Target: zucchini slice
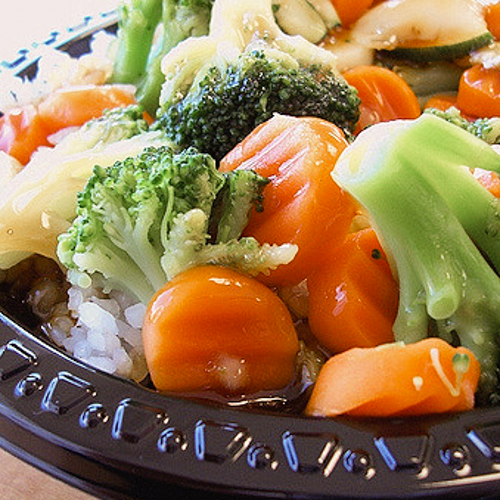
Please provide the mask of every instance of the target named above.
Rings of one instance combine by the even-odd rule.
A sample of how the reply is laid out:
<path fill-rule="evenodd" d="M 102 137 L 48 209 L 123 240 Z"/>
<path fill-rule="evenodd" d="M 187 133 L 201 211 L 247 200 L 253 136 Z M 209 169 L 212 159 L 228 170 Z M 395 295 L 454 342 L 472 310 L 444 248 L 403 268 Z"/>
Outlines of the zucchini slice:
<path fill-rule="evenodd" d="M 484 19 L 484 8 L 476 0 L 387 0 L 369 11 L 357 22 L 352 31 L 353 39 L 376 50 L 390 51 L 390 56 L 417 61 L 433 61 L 458 59 L 467 55 L 472 51 L 488 45 L 493 39 Z"/>
<path fill-rule="evenodd" d="M 375 50 L 360 44 L 353 40 L 349 31 L 340 30 L 333 32 L 320 43 L 321 47 L 333 53 L 337 59 L 337 70 L 342 73 L 357 66 L 368 65 L 374 64 L 375 60 Z"/>
<path fill-rule="evenodd" d="M 331 30 L 341 25 L 341 21 L 339 16 L 331 0 L 308 0 L 309 2 L 321 16 L 328 30 Z"/>
<path fill-rule="evenodd" d="M 463 69 L 451 62 L 447 61 L 443 61 L 421 66 L 412 66 L 403 64 L 393 66 L 391 69 L 404 79 L 412 89 L 422 105 L 431 97 L 436 94 L 456 93 L 458 89 L 460 79 Z"/>
<path fill-rule="evenodd" d="M 316 44 L 320 42 L 327 35 L 328 31 L 327 25 L 319 13 L 308 0 L 273 0 L 274 13 L 277 22 L 281 29 L 290 35 L 301 35 L 309 41 Z"/>

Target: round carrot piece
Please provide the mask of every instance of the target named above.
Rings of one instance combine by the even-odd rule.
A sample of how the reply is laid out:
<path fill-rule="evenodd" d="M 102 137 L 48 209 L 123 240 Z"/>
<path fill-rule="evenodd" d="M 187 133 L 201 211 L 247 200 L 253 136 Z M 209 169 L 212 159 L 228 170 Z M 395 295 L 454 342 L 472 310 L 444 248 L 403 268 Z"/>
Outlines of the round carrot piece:
<path fill-rule="evenodd" d="M 487 69 L 480 65 L 475 65 L 463 72 L 459 85 L 457 97 L 457 105 L 460 110 L 469 115 L 477 117 L 491 117 L 500 115 L 500 71 L 496 69 Z"/>
<path fill-rule="evenodd" d="M 204 266 L 188 270 L 178 275 L 157 292 L 148 307 L 143 327 L 143 342 L 146 359 L 152 380 L 156 388 L 162 391 L 185 392 L 213 390 L 223 395 L 243 395 L 265 390 L 284 388 L 292 379 L 295 372 L 295 361 L 298 350 L 298 339 L 292 319 L 286 307 L 276 294 L 257 280 L 220 266 Z"/>
<path fill-rule="evenodd" d="M 416 119 L 421 113 L 420 104 L 415 94 L 403 78 L 391 70 L 377 66 L 368 65 L 359 66 L 347 71 L 343 75 L 349 84 L 356 88 L 361 101 L 360 108 L 360 117 L 355 132 L 358 133 L 367 127 L 377 123 L 400 119 Z"/>

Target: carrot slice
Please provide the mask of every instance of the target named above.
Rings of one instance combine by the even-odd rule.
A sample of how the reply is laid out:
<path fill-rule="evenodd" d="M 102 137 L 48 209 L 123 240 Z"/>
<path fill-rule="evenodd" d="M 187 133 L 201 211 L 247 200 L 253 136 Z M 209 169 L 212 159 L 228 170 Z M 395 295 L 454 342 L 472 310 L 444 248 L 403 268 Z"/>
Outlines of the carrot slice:
<path fill-rule="evenodd" d="M 434 108 L 443 111 L 447 111 L 451 107 L 457 107 L 456 99 L 456 95 L 448 94 L 436 94 L 429 99 L 424 105 L 424 109 Z"/>
<path fill-rule="evenodd" d="M 341 21 L 342 26 L 345 27 L 349 26 L 353 24 L 371 7 L 375 0 L 331 0 L 334 6 Z"/>
<path fill-rule="evenodd" d="M 488 30 L 492 33 L 495 39 L 500 40 L 500 3 L 496 3 L 487 6 L 485 13 L 485 22 L 486 20 Z"/>
<path fill-rule="evenodd" d="M 32 153 L 40 146 L 48 146 L 48 131 L 46 126 L 36 109 L 33 105 L 26 105 L 26 106 L 7 111 L 0 119 L 0 150 L 5 152 L 17 159 L 20 163 L 24 164 L 28 163 Z"/>
<path fill-rule="evenodd" d="M 201 266 L 177 275 L 158 292 L 149 305 L 142 330 L 145 355 L 152 380 L 158 390 L 179 392 L 212 390 L 224 395 L 247 394 L 263 390 L 282 388 L 290 382 L 294 374 L 296 355 L 298 351 L 298 338 L 289 311 L 281 300 L 266 286 L 254 279 L 220 266 Z"/>
<path fill-rule="evenodd" d="M 420 115 L 421 109 L 416 95 L 403 78 L 394 72 L 386 68 L 375 66 L 359 66 L 347 71 L 343 75 L 349 84 L 356 88 L 361 101 L 360 110 L 360 117 L 355 132 L 356 134 L 371 125 L 396 119 L 415 119 Z"/>
<path fill-rule="evenodd" d="M 252 169 L 271 180 L 264 190 L 263 211 L 253 211 L 244 235 L 254 237 L 261 243 L 292 243 L 298 245 L 298 253 L 292 262 L 271 272 L 269 276 L 258 276 L 267 285 L 290 285 L 299 283 L 319 265 L 325 257 L 324 248 L 331 248 L 337 243 L 343 242 L 357 208 L 354 200 L 333 181 L 330 174 L 338 157 L 348 144 L 341 130 L 332 123 L 317 118 L 276 115 L 258 127 L 221 160 L 220 170 Z"/>
<path fill-rule="evenodd" d="M 479 65 L 475 65 L 463 72 L 459 85 L 457 97 L 457 105 L 460 110 L 469 115 L 477 117 L 491 117 L 500 115 L 500 71 L 496 69 L 487 69 Z"/>
<path fill-rule="evenodd" d="M 474 177 L 487 189 L 492 193 L 495 197 L 500 198 L 500 178 L 498 174 L 494 172 L 478 168 L 476 168 L 473 173 Z"/>
<path fill-rule="evenodd" d="M 374 347 L 380 344 L 394 342 L 392 327 L 397 314 L 399 291 L 398 286 L 393 277 L 385 255 L 373 229 L 369 228 L 349 235 L 343 244 L 332 252 L 331 258 L 315 273 L 308 277 L 309 303 L 309 324 L 312 332 L 319 342 L 333 353 L 341 352 L 354 347 Z"/>
<path fill-rule="evenodd" d="M 330 358 L 322 368 L 306 409 L 306 414 L 314 416 L 337 416 L 342 414 L 369 417 L 407 416 L 471 410 L 474 406 L 474 398 L 480 375 L 480 364 L 469 350 L 461 347 L 454 348 L 443 340 L 435 338 L 428 338 L 417 343 L 406 345 L 393 343 L 374 348 L 355 348 Z"/>
<path fill-rule="evenodd" d="M 38 106 L 28 105 L 8 111 L 0 119 L 0 150 L 9 154 L 25 165 L 29 161 L 33 152 L 40 146 L 51 146 L 47 137 L 63 128 L 74 126 L 80 126 L 91 119 L 101 116 L 106 109 L 127 106 L 136 102 L 132 89 L 129 87 L 117 85 L 104 85 L 102 86 L 70 87 L 62 88 L 47 96 Z"/>
<path fill-rule="evenodd" d="M 125 107 L 136 102 L 132 88 L 127 86 L 117 85 L 93 85 L 78 87 L 64 87 L 51 94 L 39 104 L 39 113 L 46 126 L 51 133 L 70 126 L 80 126 L 92 119 L 101 116 L 105 110 L 120 107 Z"/>

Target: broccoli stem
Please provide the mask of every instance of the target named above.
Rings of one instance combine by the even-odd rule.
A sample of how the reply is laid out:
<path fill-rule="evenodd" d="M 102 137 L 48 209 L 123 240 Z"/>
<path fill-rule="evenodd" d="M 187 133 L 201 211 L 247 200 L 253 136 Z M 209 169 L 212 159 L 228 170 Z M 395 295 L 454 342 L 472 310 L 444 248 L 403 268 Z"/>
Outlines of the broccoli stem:
<path fill-rule="evenodd" d="M 163 52 L 157 52 L 152 58 L 148 66 L 146 75 L 145 76 L 137 90 L 137 100 L 144 106 L 145 110 L 154 116 L 159 105 L 159 100 L 161 92 L 161 87 L 165 79 L 165 77 L 161 70 L 161 61 Z"/>
<path fill-rule="evenodd" d="M 145 280 L 143 272 L 125 252 L 117 248 L 111 250 L 109 245 L 97 245 L 92 249 L 92 253 L 79 253 L 74 255 L 71 269 L 77 268 L 84 269 L 87 274 L 91 275 L 97 271 L 108 280 L 107 285 L 111 288 L 115 288 L 124 291 L 128 291 L 132 290 L 136 298 L 145 304 L 149 301 L 156 291 L 148 280 Z M 65 250 L 65 242 L 63 242 L 58 252 L 61 257 Z"/>
<path fill-rule="evenodd" d="M 412 127 L 412 140 L 418 150 L 421 161 L 429 165 L 427 180 L 447 203 L 466 231 L 469 236 L 486 255 L 497 271 L 500 272 L 500 201 L 471 176 L 470 168 L 479 168 L 500 173 L 500 155 L 486 143 L 478 139 L 463 129 L 456 127 L 450 127 L 432 116 L 431 120 L 421 120 Z M 430 125 L 435 130 L 430 141 L 428 130 Z M 447 155 L 438 154 L 444 146 L 447 150 Z M 455 168 L 449 168 L 453 164 Z"/>
<path fill-rule="evenodd" d="M 373 223 L 398 275 L 400 286 L 400 300 L 398 314 L 393 328 L 396 341 L 415 342 L 430 335 L 430 319 L 435 321 L 438 334 L 450 342 L 457 340 L 476 355 L 482 366 L 481 391 L 483 395 L 494 391 L 497 379 L 496 368 L 499 356 L 498 333 L 500 326 L 500 279 L 481 253 L 489 251 L 492 256 L 498 257 L 500 241 L 483 233 L 489 227 L 491 215 L 491 200 L 489 194 L 472 176 L 465 165 L 500 170 L 500 156 L 479 139 L 436 117 L 425 115 L 417 120 L 394 122 L 373 127 L 362 134 L 341 156 L 332 174 L 335 180 L 363 204 L 373 218 Z"/>
<path fill-rule="evenodd" d="M 194 0 L 190 2 L 182 2 L 182 0 L 162 0 L 162 17 L 161 22 L 163 27 L 161 41 L 151 54 L 145 75 L 138 88 L 137 95 L 138 100 L 148 112 L 154 114 L 158 108 L 162 85 L 166 78 L 161 69 L 161 62 L 164 56 L 179 43 L 189 37 L 199 37 L 208 33 L 210 20 L 211 2 L 207 0 Z"/>
<path fill-rule="evenodd" d="M 117 82 L 137 84 L 145 74 L 152 43 L 156 28 L 161 18 L 162 12 L 162 0 L 126 0 L 121 6 L 119 13 L 119 29 L 117 39 L 117 50 L 113 74 L 113 80 Z"/>

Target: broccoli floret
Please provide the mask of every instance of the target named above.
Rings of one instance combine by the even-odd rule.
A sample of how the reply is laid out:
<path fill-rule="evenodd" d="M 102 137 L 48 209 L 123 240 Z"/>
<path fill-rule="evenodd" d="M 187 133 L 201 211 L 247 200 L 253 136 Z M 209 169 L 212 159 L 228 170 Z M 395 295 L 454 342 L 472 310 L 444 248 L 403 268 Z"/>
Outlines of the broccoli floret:
<path fill-rule="evenodd" d="M 426 109 L 425 113 L 434 115 L 447 121 L 469 132 L 483 140 L 489 144 L 500 144 L 500 118 L 496 117 L 488 118 L 480 118 L 470 121 L 464 118 L 456 107 L 453 106 L 446 110 L 441 110 L 433 108 Z"/>
<path fill-rule="evenodd" d="M 0 202 L 0 234 L 0 268 L 9 268 L 33 252 L 56 259 L 57 236 L 68 228 L 75 215 L 77 192 L 82 189 L 90 176 L 95 163 L 107 165 L 131 155 L 135 155 L 148 146 L 171 144 L 159 131 L 149 131 L 147 122 L 143 118 L 143 108 L 135 105 L 127 108 L 119 108 L 108 111 L 102 117 L 89 121 L 79 129 L 69 134 L 53 148 L 45 148 L 38 151 L 27 165 L 7 184 L 2 189 L 2 196 Z"/>
<path fill-rule="evenodd" d="M 135 104 L 125 107 L 119 107 L 105 110 L 101 116 L 91 120 L 83 125 L 77 132 L 70 134 L 64 138 L 62 142 L 58 144 L 57 149 L 60 152 L 64 150 L 70 153 L 74 153 L 78 151 L 84 151 L 101 144 L 112 144 L 145 133 L 149 131 L 149 124 L 144 118 L 144 107 Z"/>
<path fill-rule="evenodd" d="M 191 144 L 210 154 L 219 160 L 257 126 L 270 118 L 276 113 L 295 116 L 317 116 L 332 122 L 350 132 L 358 117 L 358 99 L 355 92 L 333 72 L 325 70 L 319 65 L 299 65 L 294 61 L 274 58 L 272 52 L 261 50 L 242 53 L 235 61 L 219 66 L 211 66 L 197 85 L 193 85 L 182 99 L 164 104 L 159 124 L 175 142 L 183 146 Z"/>
<path fill-rule="evenodd" d="M 359 100 L 356 90 L 347 84 L 335 68 L 336 59 L 334 55 L 299 36 L 290 36 L 281 31 L 273 15 L 272 0 L 216 0 L 213 7 L 209 36 L 187 39 L 166 55 L 162 62 L 162 70 L 166 76 L 160 99 L 161 108 L 158 113 L 158 125 L 181 147 L 193 145 L 219 160 L 259 124 L 267 120 L 275 113 L 297 116 L 318 116 L 336 124 L 348 133 L 353 131 L 359 115 Z"/>
<path fill-rule="evenodd" d="M 165 251 L 161 261 L 163 267 L 166 271 L 167 279 L 170 279 L 181 272 L 191 267 L 209 264 L 227 266 L 249 275 L 268 274 L 270 270 L 275 269 L 280 265 L 290 262 L 296 255 L 297 247 L 291 244 L 275 245 L 265 244 L 261 245 L 252 237 L 237 239 L 233 238 L 213 245 L 207 244 L 208 235 L 206 229 L 208 222 L 208 217 L 202 210 L 194 209 L 183 214 L 179 214 L 175 220 L 168 240 L 165 245 Z"/>
<path fill-rule="evenodd" d="M 78 194 L 77 216 L 69 230 L 60 236 L 57 253 L 62 264 L 72 271 L 73 279 L 81 284 L 89 283 L 89 277 L 94 274 L 105 278 L 107 286 L 129 292 L 146 304 L 161 286 L 178 273 L 192 266 L 210 263 L 223 263 L 249 273 L 265 272 L 292 259 L 296 250 L 279 253 L 279 248 L 262 247 L 255 241 L 242 242 L 234 238 L 225 242 L 210 244 L 209 223 L 217 196 L 234 173 L 223 174 L 216 169 L 215 161 L 211 157 L 192 148 L 176 153 L 170 148 L 147 148 L 139 155 L 117 162 L 108 168 L 96 167 L 84 190 Z M 255 190 L 248 199 L 257 199 L 265 182 L 253 182 L 251 187 Z M 247 212 L 253 207 L 245 196 L 243 203 Z M 231 203 L 237 213 L 241 209 L 231 199 Z M 239 235 L 243 229 L 235 226 L 235 234 Z M 245 224 L 249 213 L 245 217 L 237 216 Z M 250 254 L 244 251 L 253 245 Z M 227 209 L 222 205 L 221 214 Z M 274 258 L 276 253 L 282 258 Z"/>
<path fill-rule="evenodd" d="M 479 400 L 485 401 L 497 388 L 497 367 L 500 356 L 500 279 L 490 263 L 500 270 L 500 202 L 474 179 L 469 168 L 480 168 L 500 172 L 500 155 L 483 141 L 442 119 L 426 114 L 414 121 L 398 121 L 373 126 L 362 133 L 341 156 L 332 174 L 335 180 L 355 197 L 368 210 L 378 234 L 392 261 L 399 280 L 400 290 L 399 310 L 394 326 L 396 341 L 414 342 L 431 335 L 437 335 L 452 343 L 458 343 L 468 348 L 476 355 L 482 366 Z"/>
<path fill-rule="evenodd" d="M 128 0 L 122 4 L 119 13 L 118 44 L 113 77 L 115 81 L 137 85 L 137 99 L 153 116 L 158 108 L 161 86 L 164 81 L 164 76 L 161 71 L 161 61 L 164 56 L 168 52 L 180 42 L 191 36 L 201 36 L 208 33 L 211 11 L 214 0 Z"/>
<path fill-rule="evenodd" d="M 263 189 L 269 180 L 259 175 L 251 170 L 235 170 L 225 174 L 226 178 L 226 182 L 216 202 L 216 207 L 214 211 L 216 215 L 215 220 L 217 226 L 213 232 L 216 236 L 216 243 L 225 243 L 231 240 L 239 238 L 243 230 L 246 226 L 248 222 L 251 209 L 253 208 L 257 211 L 262 211 Z"/>

